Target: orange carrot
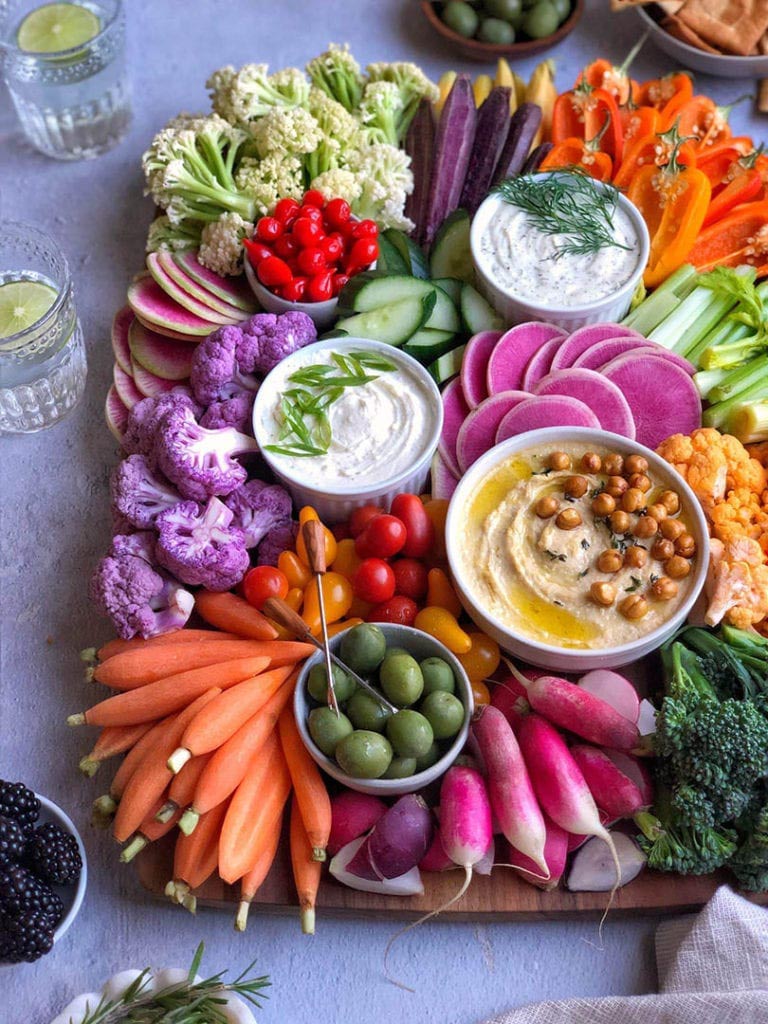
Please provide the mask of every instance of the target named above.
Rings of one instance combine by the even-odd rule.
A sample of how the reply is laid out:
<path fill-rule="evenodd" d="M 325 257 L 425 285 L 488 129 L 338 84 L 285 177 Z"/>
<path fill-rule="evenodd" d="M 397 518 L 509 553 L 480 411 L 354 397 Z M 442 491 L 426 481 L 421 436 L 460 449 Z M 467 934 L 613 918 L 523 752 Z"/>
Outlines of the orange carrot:
<path fill-rule="evenodd" d="M 97 827 L 106 827 L 114 814 L 128 782 L 150 749 L 161 740 L 162 736 L 171 728 L 176 716 L 172 715 L 151 726 L 127 754 L 116 771 L 108 792 L 95 800 L 93 806 L 93 824 Z"/>
<path fill-rule="evenodd" d="M 201 817 L 200 824 L 193 834 L 189 836 L 179 832 L 175 848 L 173 874 L 173 880 L 168 883 L 164 893 L 177 903 L 194 913 L 196 909 L 196 898 L 191 891 L 200 887 L 215 871 L 218 863 L 219 839 L 223 822 L 228 809 L 228 803 L 224 802 Z"/>
<path fill-rule="evenodd" d="M 330 834 L 332 813 L 329 795 L 319 770 L 304 746 L 296 726 L 292 706 L 285 706 L 279 720 L 279 733 L 281 745 L 289 770 L 294 791 L 294 803 L 298 804 L 302 821 L 312 849 L 312 857 L 319 862 L 325 860 L 325 852 Z"/>
<path fill-rule="evenodd" d="M 313 936 L 315 929 L 315 905 L 321 877 L 322 864 L 314 857 L 312 844 L 304 826 L 302 812 L 295 796 L 291 806 L 290 827 L 290 847 L 292 868 L 299 902 L 302 932 Z"/>
<path fill-rule="evenodd" d="M 144 686 L 184 671 L 210 666 L 240 658 L 270 656 L 277 652 L 274 645 L 240 639 L 232 641 L 222 641 L 190 643 L 167 645 L 159 649 L 147 649 L 124 652 L 114 656 L 94 670 L 94 680 L 112 688 L 126 690 Z M 305 655 L 302 644 L 294 661 Z M 293 657 L 294 651 L 286 648 L 285 654 Z"/>
<path fill-rule="evenodd" d="M 179 815 L 189 804 L 193 798 L 197 784 L 211 756 L 210 753 L 191 758 L 173 778 L 168 789 L 167 799 L 157 814 L 158 821 L 163 821 L 179 811 Z"/>
<path fill-rule="evenodd" d="M 240 884 L 240 900 L 236 916 L 235 927 L 237 931 L 245 931 L 250 905 L 269 872 L 273 863 L 278 847 L 282 829 L 282 814 L 274 819 L 271 825 L 265 830 L 263 847 L 253 866 L 242 878 Z"/>
<path fill-rule="evenodd" d="M 182 708 L 215 685 L 223 689 L 260 673 L 268 666 L 270 660 L 264 656 L 238 659 L 191 670 L 167 677 L 151 684 L 110 697 L 81 714 L 70 716 L 67 723 L 74 726 L 83 724 L 103 726 L 137 724 L 167 715 Z"/>
<path fill-rule="evenodd" d="M 201 695 L 176 717 L 173 724 L 147 754 L 128 782 L 117 809 L 113 825 L 113 835 L 118 842 L 125 842 L 147 816 L 154 802 L 159 799 L 171 782 L 172 774 L 167 766 L 167 759 L 176 747 L 188 723 L 201 708 L 222 691 L 217 687 L 213 687 Z"/>
<path fill-rule="evenodd" d="M 273 733 L 263 749 L 254 759 L 232 798 L 222 827 L 219 845 L 219 875 L 225 882 L 234 883 L 250 870 L 262 854 L 269 829 L 275 818 L 280 817 L 291 788 L 290 777 L 279 743 Z"/>
<path fill-rule="evenodd" d="M 230 640 L 240 639 L 236 634 L 208 629 L 183 628 L 165 633 L 146 639 L 136 637 L 127 640 L 116 638 L 105 643 L 96 653 L 99 662 L 103 662 L 116 655 L 129 651 L 150 649 L 171 644 L 205 641 Z"/>
<path fill-rule="evenodd" d="M 229 740 L 216 750 L 199 780 L 192 803 L 182 817 L 179 824 L 182 831 L 193 831 L 199 816 L 229 797 L 241 783 L 255 756 L 271 736 L 281 712 L 292 696 L 297 673 L 293 672 L 291 676 L 260 710 L 239 728 Z"/>
<path fill-rule="evenodd" d="M 291 666 L 282 666 L 240 683 L 224 692 L 197 715 L 187 728 L 179 746 L 169 760 L 169 766 L 174 772 L 189 761 L 190 757 L 215 750 L 228 740 L 244 723 L 260 710 L 293 672 Z"/>
<path fill-rule="evenodd" d="M 151 727 L 151 722 L 146 722 L 135 725 L 111 727 L 103 729 L 89 754 L 82 758 L 79 763 L 79 769 L 86 775 L 90 777 L 94 775 L 103 761 L 131 749 Z"/>
<path fill-rule="evenodd" d="M 166 834 L 175 826 L 181 813 L 181 808 L 177 809 L 176 813 L 161 822 L 157 819 L 157 815 L 165 804 L 162 797 L 155 802 L 146 818 L 139 827 L 129 843 L 124 847 L 120 854 L 120 862 L 128 863 L 149 844 L 157 840 Z"/>
<path fill-rule="evenodd" d="M 265 616 L 246 601 L 229 592 L 217 593 L 201 590 L 195 594 L 196 601 L 195 606 L 197 612 L 204 620 L 217 628 L 229 631 L 244 637 L 248 637 L 258 640 L 272 640 L 277 638 L 277 632 Z"/>

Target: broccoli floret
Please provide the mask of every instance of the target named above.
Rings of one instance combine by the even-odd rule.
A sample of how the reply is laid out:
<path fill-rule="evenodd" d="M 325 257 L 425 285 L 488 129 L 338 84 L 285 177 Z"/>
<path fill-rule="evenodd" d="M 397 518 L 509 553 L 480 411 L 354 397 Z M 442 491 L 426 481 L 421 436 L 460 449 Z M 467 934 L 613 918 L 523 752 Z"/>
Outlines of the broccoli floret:
<path fill-rule="evenodd" d="M 225 503 L 234 515 L 233 524 L 243 531 L 247 548 L 255 548 L 272 529 L 290 519 L 292 507 L 291 497 L 280 485 L 269 485 L 260 480 L 251 480 L 240 487 L 225 499 Z"/>
<path fill-rule="evenodd" d="M 734 873 L 741 888 L 748 891 L 759 892 L 768 891 L 768 799 L 763 795 L 764 802 L 750 817 L 749 822 L 739 823 L 748 825 L 748 830 L 736 852 L 729 862 L 729 866 Z"/>
<path fill-rule="evenodd" d="M 245 434 L 252 434 L 252 413 L 255 395 L 253 391 L 238 390 L 236 394 L 212 403 L 200 419 L 200 425 L 208 429 L 217 429 L 231 427 Z"/>
<path fill-rule="evenodd" d="M 157 428 L 162 418 L 170 409 L 178 407 L 188 408 L 196 417 L 201 412 L 200 408 L 195 401 L 189 388 L 182 384 L 157 397 L 148 397 L 137 403 L 129 412 L 123 440 L 123 449 L 130 454 L 141 454 L 148 457 L 150 464 L 154 465 L 154 445 Z"/>
<path fill-rule="evenodd" d="M 188 408 L 176 408 L 170 410 L 162 419 L 155 441 L 155 451 L 160 468 L 185 497 L 204 502 L 211 496 L 229 494 L 244 482 L 247 474 L 243 466 L 235 460 L 237 456 L 257 451 L 258 447 L 254 439 L 243 434 L 232 428 L 210 430 L 200 426 Z"/>
<path fill-rule="evenodd" d="M 205 405 L 245 390 L 256 393 L 260 381 L 250 373 L 243 373 L 238 358 L 238 350 L 243 340 L 243 330 L 241 325 L 228 325 L 216 329 L 198 345 L 193 356 L 190 375 L 190 383 L 196 399 Z"/>
<path fill-rule="evenodd" d="M 201 238 L 199 226 L 185 222 L 173 225 L 167 215 L 162 215 L 155 218 L 150 226 L 146 243 L 146 252 L 171 251 L 175 252 L 198 248 Z"/>
<path fill-rule="evenodd" d="M 696 875 L 707 874 L 725 864 L 733 854 L 737 844 L 736 831 L 725 827 L 694 827 L 682 822 L 674 810 L 669 791 L 662 786 L 656 788 L 656 797 L 652 814 L 641 813 L 634 819 L 643 831 L 637 838 L 641 849 L 647 854 L 649 867 L 660 871 Z"/>
<path fill-rule="evenodd" d="M 306 66 L 306 70 L 313 84 L 350 111 L 359 106 L 364 80 L 359 65 L 350 52 L 347 44 L 342 47 L 331 43 L 328 50 L 311 60 Z"/>
<path fill-rule="evenodd" d="M 201 585 L 212 591 L 224 591 L 233 587 L 241 580 L 250 564 L 243 531 L 232 525 L 233 512 L 217 498 L 211 498 L 203 509 L 195 501 L 183 502 L 162 513 L 156 521 L 158 536 L 156 551 L 158 561 L 182 581 L 191 585 Z"/>
<path fill-rule="evenodd" d="M 721 698 L 735 697 L 741 699 L 754 697 L 763 690 L 768 691 L 768 657 L 755 657 L 746 649 L 738 650 L 725 642 L 712 631 L 697 627 L 685 629 L 678 639 L 697 652 L 702 673 L 710 680 Z M 759 652 L 759 647 L 755 646 L 754 650 Z"/>
<path fill-rule="evenodd" d="M 216 221 L 206 224 L 201 233 L 199 243 L 198 260 L 205 266 L 223 276 L 235 276 L 241 273 L 242 269 L 243 250 L 242 239 L 252 237 L 254 229 L 253 223 L 245 220 L 237 213 L 225 212 Z"/>
<path fill-rule="evenodd" d="M 113 511 L 123 517 L 134 527 L 144 530 L 152 528 L 159 513 L 172 507 L 182 500 L 181 495 L 165 481 L 153 474 L 146 457 L 140 454 L 134 454 L 125 459 L 117 465 L 110 476 L 110 488 Z"/>
<path fill-rule="evenodd" d="M 242 331 L 242 339 L 237 351 L 237 360 L 241 371 L 265 376 L 283 359 L 295 351 L 317 340 L 317 332 L 313 321 L 306 313 L 295 311 L 290 311 L 282 314 L 262 313 L 256 314 L 239 325 Z"/>

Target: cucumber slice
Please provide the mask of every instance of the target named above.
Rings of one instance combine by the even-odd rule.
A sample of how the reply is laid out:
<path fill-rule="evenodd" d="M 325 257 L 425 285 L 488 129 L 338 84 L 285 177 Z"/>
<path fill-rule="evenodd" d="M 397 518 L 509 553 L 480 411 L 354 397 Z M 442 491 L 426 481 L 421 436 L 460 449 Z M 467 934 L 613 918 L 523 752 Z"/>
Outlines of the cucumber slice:
<path fill-rule="evenodd" d="M 460 306 L 461 291 L 463 282 L 455 278 L 435 278 L 432 283 L 439 287 L 448 294 L 454 304 L 458 307 Z"/>
<path fill-rule="evenodd" d="M 449 215 L 438 230 L 430 255 L 430 274 L 433 279 L 447 277 L 459 279 L 471 284 L 475 277 L 470 248 L 470 217 L 466 210 L 459 209 Z"/>
<path fill-rule="evenodd" d="M 388 239 L 385 232 L 378 240 L 379 249 L 376 270 L 387 276 L 400 275 L 408 275 L 410 271 L 410 262 L 403 258 L 398 248 Z"/>
<path fill-rule="evenodd" d="M 435 295 L 435 303 L 428 320 L 424 326 L 434 329 L 449 331 L 456 333 L 460 327 L 458 312 L 446 293 L 429 282 L 415 277 L 405 276 L 377 277 L 367 273 L 354 276 L 343 290 L 340 299 L 341 312 L 365 313 L 410 298 L 423 298 L 428 295 Z"/>
<path fill-rule="evenodd" d="M 403 351 L 407 353 L 426 365 L 432 362 L 455 346 L 455 333 L 448 331 L 443 331 L 424 327 L 415 333 L 403 347 Z"/>
<path fill-rule="evenodd" d="M 471 285 L 464 283 L 461 290 L 460 307 L 462 320 L 468 332 L 474 334 L 484 331 L 503 330 L 505 326 L 504 321 L 483 296 Z"/>
<path fill-rule="evenodd" d="M 404 232 L 391 228 L 385 231 L 381 237 L 397 250 L 407 268 L 406 272 L 417 278 L 426 279 L 430 277 L 427 259 L 422 249 L 409 237 Z"/>
<path fill-rule="evenodd" d="M 428 370 L 440 387 L 458 375 L 461 369 L 462 362 L 466 345 L 463 344 L 445 353 L 428 366 Z"/>
<path fill-rule="evenodd" d="M 418 332 L 430 315 L 434 307 L 434 300 L 431 295 L 407 298 L 339 320 L 336 325 L 336 331 L 343 331 L 349 336 L 375 340 L 398 347 L 402 345 Z"/>

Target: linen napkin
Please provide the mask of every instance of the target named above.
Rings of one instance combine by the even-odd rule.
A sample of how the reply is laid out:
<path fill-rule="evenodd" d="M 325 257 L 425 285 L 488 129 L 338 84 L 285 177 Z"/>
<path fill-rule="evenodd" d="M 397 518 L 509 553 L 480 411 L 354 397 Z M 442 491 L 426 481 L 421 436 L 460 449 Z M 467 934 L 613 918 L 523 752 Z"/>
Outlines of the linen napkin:
<path fill-rule="evenodd" d="M 755 906 L 723 885 L 699 914 L 662 922 L 656 932 L 656 956 L 660 988 L 660 994 L 634 997 L 583 998 L 533 1004 L 503 1013 L 484 1024 L 768 1024 L 768 909 Z"/>

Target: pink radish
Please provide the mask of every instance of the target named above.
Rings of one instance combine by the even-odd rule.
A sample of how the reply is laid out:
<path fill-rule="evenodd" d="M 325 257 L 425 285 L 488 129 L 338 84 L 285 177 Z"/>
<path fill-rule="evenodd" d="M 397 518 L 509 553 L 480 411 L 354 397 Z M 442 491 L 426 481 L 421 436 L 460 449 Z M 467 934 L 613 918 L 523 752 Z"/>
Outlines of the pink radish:
<path fill-rule="evenodd" d="M 510 669 L 519 682 L 526 687 L 528 700 L 533 710 L 555 725 L 600 746 L 607 746 L 628 751 L 641 747 L 640 735 L 636 725 L 619 713 L 608 703 L 567 680 L 549 675 L 540 676 L 534 680 L 528 680 L 510 663 Z"/>
<path fill-rule="evenodd" d="M 526 881 L 546 891 L 551 891 L 557 887 L 565 869 L 569 847 L 569 834 L 545 814 L 544 819 L 546 834 L 544 849 L 545 872 L 533 860 L 511 846 L 508 852 L 508 864 L 498 866 L 510 866 Z"/>
<path fill-rule="evenodd" d="M 446 386 L 442 393 L 443 415 L 443 427 L 438 446 L 438 451 L 449 469 L 455 477 L 460 477 L 461 473 L 456 454 L 457 439 L 460 429 L 470 412 L 470 408 L 465 399 L 460 380 L 456 378 Z"/>
<path fill-rule="evenodd" d="M 463 355 L 460 376 L 460 381 L 466 403 L 469 408 L 473 408 L 480 404 L 489 394 L 486 379 L 488 362 L 491 354 L 503 333 L 496 331 L 483 331 L 470 338 Z"/>
<path fill-rule="evenodd" d="M 134 313 L 129 306 L 125 306 L 117 311 L 113 319 L 111 331 L 111 343 L 116 362 L 126 373 L 131 374 L 131 355 L 128 340 L 128 335 L 131 324 L 135 319 Z"/>
<path fill-rule="evenodd" d="M 348 872 L 358 878 L 370 881 L 384 881 L 382 875 L 375 869 L 370 856 L 370 846 L 369 842 L 370 836 L 365 836 L 346 866 Z"/>
<path fill-rule="evenodd" d="M 592 345 L 579 355 L 572 365 L 573 369 L 581 368 L 585 369 L 598 370 L 609 361 L 621 355 L 647 348 L 650 344 L 645 338 L 638 336 L 617 336 L 604 339 Z"/>
<path fill-rule="evenodd" d="M 424 889 L 418 869 L 415 867 L 399 878 L 384 880 L 357 876 L 348 868 L 366 839 L 360 836 L 343 847 L 332 859 L 329 868 L 331 875 L 343 884 L 360 891 L 397 896 L 423 895 Z"/>
<path fill-rule="evenodd" d="M 492 836 L 491 841 L 483 857 L 474 866 L 474 872 L 479 875 L 487 876 L 491 875 L 494 864 L 496 851 L 495 832 Z"/>
<path fill-rule="evenodd" d="M 617 712 L 632 722 L 637 723 L 640 710 L 640 701 L 637 693 L 633 685 L 629 680 L 617 673 L 604 669 L 597 669 L 587 673 L 578 680 L 578 685 L 587 692 L 611 705 Z"/>
<path fill-rule="evenodd" d="M 503 834 L 512 846 L 532 859 L 545 874 L 547 869 L 544 853 L 547 830 L 518 744 L 509 722 L 498 708 L 488 705 L 481 706 L 475 711 L 472 722 L 472 731 L 479 745 L 486 771 L 486 780 L 491 806 Z"/>
<path fill-rule="evenodd" d="M 129 410 L 145 397 L 138 389 L 131 375 L 127 373 L 116 363 L 113 364 L 113 385 L 121 401 Z"/>
<path fill-rule="evenodd" d="M 134 360 L 132 363 L 132 377 L 139 391 L 146 397 L 155 397 L 171 390 L 176 386 L 176 382 L 158 376 L 150 372 Z"/>
<path fill-rule="evenodd" d="M 572 892 L 605 892 L 614 888 L 613 881 L 614 874 L 612 860 L 606 856 L 605 846 L 592 837 L 584 845 L 572 862 L 565 885 Z M 619 831 L 612 835 L 620 865 L 620 886 L 624 886 L 633 880 L 645 866 L 647 859 L 633 839 Z"/>
<path fill-rule="evenodd" d="M 583 369 L 565 369 L 552 372 L 539 381 L 535 388 L 535 395 L 549 395 L 566 396 L 579 400 L 596 412 L 601 428 L 620 434 L 631 439 L 635 438 L 635 425 L 629 404 L 617 386 L 595 371 Z"/>
<path fill-rule="evenodd" d="M 114 385 L 111 385 L 107 393 L 105 404 L 105 417 L 108 428 L 117 441 L 122 444 L 128 417 L 129 410 L 121 400 Z"/>
<path fill-rule="evenodd" d="M 402 797 L 378 820 L 368 838 L 369 857 L 374 870 L 381 877 L 387 879 L 401 876 L 418 864 L 428 849 L 432 836 L 432 817 L 423 798 L 415 794 L 409 794 Z"/>
<path fill-rule="evenodd" d="M 583 835 L 568 833 L 568 854 L 572 853 L 585 843 L 590 837 Z M 598 808 L 600 816 L 600 823 L 605 827 L 609 829 L 616 823 L 617 820 Z"/>
<path fill-rule="evenodd" d="M 525 689 L 510 675 L 508 679 L 498 682 L 491 691 L 491 705 L 502 713 L 512 729 L 516 731 L 524 715 L 530 712 L 530 708 Z"/>
<path fill-rule="evenodd" d="M 487 364 L 486 379 L 488 395 L 494 395 L 504 391 L 521 389 L 524 371 L 531 357 L 547 342 L 555 338 L 565 338 L 565 332 L 553 325 L 539 322 L 528 322 L 514 326 L 501 336 L 490 354 Z"/>
<path fill-rule="evenodd" d="M 584 326 L 573 332 L 564 342 L 552 360 L 551 370 L 563 369 L 573 366 L 580 355 L 596 343 L 604 339 L 625 336 L 641 339 L 641 335 L 632 329 L 613 323 L 598 323 Z"/>
<path fill-rule="evenodd" d="M 639 791 L 644 805 L 650 806 L 653 802 L 654 796 L 654 788 L 649 769 L 641 759 L 621 751 L 604 747 L 603 752 L 612 762 L 621 773 L 632 781 Z"/>
<path fill-rule="evenodd" d="M 455 475 L 441 456 L 438 450 L 433 457 L 431 465 L 431 494 L 434 499 L 440 499 L 449 500 L 459 483 L 459 478 Z"/>
<path fill-rule="evenodd" d="M 545 343 L 529 360 L 522 377 L 521 386 L 522 390 L 533 392 L 539 381 L 549 373 L 553 357 L 564 341 L 558 336 Z"/>
<path fill-rule="evenodd" d="M 621 772 L 611 759 L 601 749 L 585 744 L 575 744 L 570 747 L 571 755 L 581 770 L 598 807 L 613 818 L 631 817 L 648 807 L 640 790 L 631 779 Z"/>
<path fill-rule="evenodd" d="M 527 393 L 516 391 L 505 391 L 487 398 L 471 411 L 459 429 L 456 442 L 456 453 L 458 464 L 462 472 L 466 472 L 469 467 L 496 444 L 497 430 L 500 423 L 514 406 L 530 399 Z"/>
<path fill-rule="evenodd" d="M 345 789 L 331 801 L 332 815 L 332 823 L 328 846 L 329 852 L 333 855 L 354 839 L 368 832 L 387 811 L 387 807 L 383 801 L 373 796 Z"/>

